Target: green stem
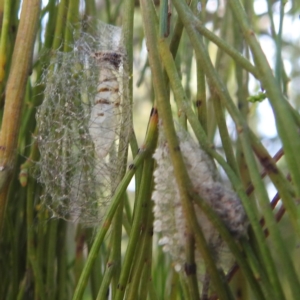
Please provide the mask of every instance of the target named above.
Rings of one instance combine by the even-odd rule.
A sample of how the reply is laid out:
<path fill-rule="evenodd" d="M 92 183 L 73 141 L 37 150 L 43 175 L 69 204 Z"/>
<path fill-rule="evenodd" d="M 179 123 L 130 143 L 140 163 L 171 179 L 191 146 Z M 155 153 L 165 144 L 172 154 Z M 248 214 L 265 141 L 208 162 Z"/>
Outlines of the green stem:
<path fill-rule="evenodd" d="M 261 285 L 265 295 L 266 295 L 266 299 L 275 299 L 274 291 L 266 273 L 265 273 L 263 268 L 261 268 L 258 260 L 250 246 L 249 241 L 248 241 L 244 239 L 240 241 L 242 242 L 241 243 L 245 252 L 247 256 L 247 258 L 250 264 L 253 269 L 253 271 L 255 278 L 257 278 L 262 281 Z"/>
<path fill-rule="evenodd" d="M 27 205 L 26 210 L 27 218 L 26 216 L 27 224 L 27 249 L 29 261 L 33 271 L 36 287 L 39 296 L 42 300 L 46 300 L 46 296 L 42 272 L 37 260 L 36 251 L 34 244 L 34 224 L 33 222 L 34 218 L 33 214 L 34 208 L 35 183 L 33 179 L 29 177 L 27 188 Z"/>
<path fill-rule="evenodd" d="M 166 288 L 166 283 L 165 279 L 166 277 L 167 279 L 169 270 L 171 269 L 172 263 L 168 260 L 161 247 L 157 247 L 157 249 L 155 249 L 156 254 L 153 258 L 153 262 L 152 281 L 151 281 L 155 287 L 155 289 L 159 298 L 162 299 L 164 296 L 164 292 Z M 150 281 L 149 283 L 149 295 L 151 294 Z"/>
<path fill-rule="evenodd" d="M 190 22 L 193 21 L 191 24 L 199 33 L 214 43 L 226 53 L 233 58 L 236 63 L 237 63 L 247 71 L 252 74 L 255 78 L 259 78 L 258 72 L 255 66 L 254 66 L 239 52 L 233 47 L 231 46 L 225 41 L 220 38 L 212 32 L 205 27 L 192 13 L 186 12 L 187 13 L 188 13 L 190 18 Z"/>
<path fill-rule="evenodd" d="M 300 141 L 297 127 L 294 121 L 288 104 L 283 95 L 270 67 L 263 51 L 259 43 L 256 38 L 254 33 L 250 26 L 245 12 L 239 0 L 230 0 L 229 2 L 235 17 L 243 32 L 245 39 L 250 47 L 255 63 L 257 67 L 262 85 L 266 92 L 274 113 L 277 129 L 283 145 L 286 159 L 293 181 L 295 184 L 296 191 L 298 198 L 300 195 L 300 170 L 300 159 L 299 155 L 300 151 Z"/>
<path fill-rule="evenodd" d="M 204 236 L 196 218 L 193 205 L 191 201 L 192 198 L 190 193 L 193 189 L 183 161 L 182 155 L 179 150 L 178 142 L 174 126 L 170 104 L 167 100 L 168 98 L 157 46 L 157 41 L 155 27 L 155 15 L 152 7 L 149 1 L 145 0 L 140 1 L 142 11 L 143 21 L 149 55 L 149 61 L 153 77 L 153 82 L 158 108 L 160 116 L 163 121 L 163 126 L 169 147 L 172 163 L 174 167 L 175 176 L 182 202 L 182 205 L 185 217 L 188 222 L 188 227 L 195 235 L 196 243 L 207 265 L 207 267 L 211 275 L 214 286 L 222 299 L 228 299 L 232 298 L 228 294 L 223 282 L 211 255 L 209 248 L 206 243 Z"/>
<path fill-rule="evenodd" d="M 203 66 L 207 75 L 213 83 L 221 99 L 225 104 L 237 125 L 237 129 L 241 140 L 250 174 L 254 184 L 258 197 L 262 204 L 261 205 L 266 222 L 277 250 L 282 254 L 282 258 L 285 262 L 284 265 L 286 272 L 290 279 L 289 283 L 293 286 L 293 289 L 296 294 L 299 287 L 297 284 L 297 279 L 294 268 L 288 255 L 277 227 L 276 222 L 269 204 L 269 200 L 263 182 L 262 182 L 251 150 L 249 132 L 248 126 L 238 113 L 236 114 L 237 109 L 232 101 L 228 92 L 220 80 L 218 75 L 213 67 L 205 48 L 197 37 L 194 30 L 189 21 L 189 13 L 186 12 L 188 8 L 184 9 L 184 3 L 174 0 L 174 3 L 180 16 L 194 45 L 197 55 L 202 58 Z M 272 258 L 269 250 L 264 243 L 264 237 L 260 227 L 258 230 L 257 224 L 252 223 L 248 210 L 247 212 L 252 225 L 255 230 L 256 235 L 259 240 L 259 244 L 267 272 L 274 287 L 277 293 L 276 294 L 279 299 L 283 297 L 283 293 L 273 259 Z"/>
<path fill-rule="evenodd" d="M 45 35 L 45 41 L 43 47 L 47 48 L 45 49 L 50 49 L 53 42 L 53 35 L 57 21 L 56 17 L 57 15 L 58 10 L 57 8 L 56 1 L 55 0 L 51 0 L 48 2 L 47 9 L 48 15 L 49 17 L 48 22 L 46 26 Z"/>
<path fill-rule="evenodd" d="M 91 289 L 92 299 L 96 299 L 99 292 L 99 288 L 103 280 L 102 267 L 102 261 L 107 257 L 106 253 L 103 253 L 100 249 L 100 253 L 97 257 L 92 268 L 91 273 L 90 284 L 91 282 Z M 86 239 L 88 247 L 88 251 L 90 252 L 93 243 L 94 233 L 94 228 L 90 228 L 85 231 L 87 235 Z M 102 248 L 105 249 L 105 247 Z"/>
<path fill-rule="evenodd" d="M 150 278 L 145 275 L 149 274 L 145 269 L 151 269 L 152 244 L 153 226 L 153 213 L 152 211 L 153 207 L 153 203 L 150 197 L 152 193 L 149 193 L 144 200 L 144 206 L 146 210 L 145 224 L 140 226 L 142 230 L 140 240 L 139 246 L 136 251 L 134 262 L 135 262 L 132 266 L 131 275 L 131 279 L 127 294 L 126 295 L 126 300 L 133 300 L 137 299 L 138 291 L 138 287 L 140 284 L 140 290 L 142 295 L 140 295 L 140 299 L 147 299 L 148 283 Z M 153 183 L 152 179 L 149 184 L 152 192 Z M 151 167 L 153 170 L 153 164 Z"/>
<path fill-rule="evenodd" d="M 145 265 L 143 269 L 143 272 L 141 276 L 139 290 L 140 288 L 140 299 L 146 299 L 148 293 L 151 299 L 151 297 L 156 299 L 157 297 L 153 297 L 154 294 L 156 296 L 156 292 L 154 288 L 153 283 L 151 276 L 152 255 L 152 233 L 147 232 L 148 237 L 145 239 L 147 240 L 145 244 L 146 244 L 145 259 Z M 152 218 L 151 227 L 153 220 L 153 216 Z"/>
<path fill-rule="evenodd" d="M 112 229 L 111 241 L 111 245 L 112 249 L 111 249 L 109 258 L 107 263 L 107 267 L 105 271 L 97 299 L 98 300 L 104 299 L 111 282 L 111 295 L 113 300 L 117 290 L 120 273 L 121 263 L 121 253 L 122 231 L 122 223 L 124 200 L 124 196 L 122 201 L 121 201 L 114 217 Z"/>
<path fill-rule="evenodd" d="M 118 186 L 111 200 L 111 203 L 107 211 L 105 218 L 100 229 L 96 235 L 95 240 L 92 246 L 88 257 L 86 263 L 82 272 L 73 296 L 73 300 L 81 300 L 93 265 L 96 259 L 101 245 L 107 232 L 110 227 L 112 220 L 118 207 L 122 197 L 136 170 L 141 164 L 144 160 L 153 150 L 152 150 L 155 146 L 155 134 L 157 123 L 157 114 L 152 114 L 149 124 L 148 131 L 146 137 L 145 142 L 143 146 L 131 165 L 130 165 L 129 169 Z"/>
<path fill-rule="evenodd" d="M 236 175 L 220 155 L 212 151 L 205 141 L 205 134 L 199 123 L 195 120 L 195 116 L 192 111 L 188 103 L 179 79 L 178 74 L 176 77 L 177 71 L 174 62 L 172 64 L 172 57 L 169 52 L 165 42 L 161 39 L 159 46 L 160 52 L 162 56 L 162 60 L 165 64 L 166 70 L 169 76 L 171 85 L 175 96 L 176 101 L 178 101 L 182 110 L 186 113 L 191 125 L 194 130 L 197 137 L 202 143 L 204 149 L 214 156 L 222 166 L 226 172 L 237 191 L 242 201 L 246 211 L 252 224 L 260 234 L 261 240 L 263 244 L 265 243 L 263 233 L 259 225 L 259 220 L 253 212 L 253 208 L 252 208 L 244 191 L 243 187 L 241 183 L 238 179 Z M 255 285 L 255 281 L 252 277 L 248 280 L 252 280 L 253 285 Z M 252 275 L 247 271 L 250 276 Z"/>
<path fill-rule="evenodd" d="M 197 281 L 197 267 L 195 259 L 195 241 L 193 236 L 189 234 L 186 238 L 186 248 L 185 250 L 186 254 L 185 273 L 187 277 L 187 281 L 189 288 L 191 299 L 200 299 L 199 289 Z"/>
<path fill-rule="evenodd" d="M 53 50 L 57 50 L 60 47 L 62 39 L 63 33 L 63 29 L 65 28 L 66 24 L 66 17 L 67 13 L 68 3 L 69 0 L 61 0 L 59 4 L 58 12 L 57 17 L 54 35 L 52 47 Z"/>
<path fill-rule="evenodd" d="M 2 230 L 7 198 L 7 185 L 9 182 L 10 176 L 15 164 L 17 143 L 20 125 L 21 113 L 25 91 L 32 60 L 32 56 L 37 27 L 39 19 L 40 4 L 40 0 L 24 0 L 22 6 L 20 21 L 14 49 L 10 71 L 5 94 L 6 95 L 0 138 L 0 192 L 0 234 Z"/>
<path fill-rule="evenodd" d="M 81 300 L 91 271 L 94 263 L 98 255 L 99 250 L 102 243 L 111 224 L 113 218 L 121 200 L 122 196 L 131 180 L 135 172 L 135 168 L 139 166 L 144 159 L 147 154 L 147 151 L 143 151 L 138 155 L 136 157 L 133 164 L 129 167 L 131 168 L 126 174 L 123 179 L 120 183 L 114 194 L 101 227 L 96 236 L 85 265 L 80 277 L 73 296 L 73 300 Z"/>
<path fill-rule="evenodd" d="M 106 299 L 107 295 L 107 292 L 109 288 L 110 282 L 111 284 L 111 279 L 113 276 L 118 266 L 119 262 L 114 261 L 109 258 L 109 260 L 106 266 L 105 272 L 103 277 L 102 280 L 101 284 L 96 300 L 99 300 Z"/>
<path fill-rule="evenodd" d="M 23 270 L 24 269 L 19 267 L 23 264 L 24 258 L 19 254 L 23 251 L 24 237 L 26 238 L 26 226 L 24 226 L 26 221 L 26 201 L 27 189 L 19 189 L 19 184 L 15 179 L 9 187 L 8 199 L 18 199 L 17 202 L 11 203 L 10 207 L 8 207 L 8 214 L 5 221 L 5 228 L 6 236 L 3 236 L 1 244 L 6 245 L 6 239 L 8 239 L 11 246 L 11 249 L 9 255 L 9 259 L 5 259 L 5 251 L 2 251 L 1 264 L 1 268 L 4 270 L 10 270 L 10 272 L 4 272 L 1 275 L 0 295 L 5 295 L 5 290 L 9 283 L 9 291 L 6 300 L 12 300 L 16 299 L 20 287 L 19 286 Z M 26 261 L 26 268 L 30 270 L 28 258 Z"/>
<path fill-rule="evenodd" d="M 150 300 L 158 300 L 160 299 L 157 295 L 152 281 L 150 281 L 149 284 L 148 289 L 149 287 L 149 296 Z"/>
<path fill-rule="evenodd" d="M 68 52 L 68 51 L 72 50 L 72 43 L 74 42 L 73 37 L 74 39 L 74 28 L 71 27 L 71 25 L 73 26 L 76 24 L 78 27 L 78 16 L 79 0 L 73 0 L 69 2 L 67 17 L 67 21 L 66 23 L 67 25 L 65 29 L 64 42 L 64 52 Z"/>
<path fill-rule="evenodd" d="M 184 276 L 182 275 L 184 274 L 179 274 L 180 280 L 180 285 L 182 289 L 183 299 L 191 299 L 189 292 L 189 290 Z"/>
<path fill-rule="evenodd" d="M 283 69 L 283 65 L 281 53 L 282 47 L 282 33 L 283 27 L 284 11 L 284 7 L 287 1 L 288 0 L 281 0 L 280 7 L 280 13 L 279 28 L 278 33 L 275 40 L 276 42 L 276 56 L 275 75 L 278 82 L 280 86 L 282 86 L 283 80 L 282 76 L 284 71 Z"/>
<path fill-rule="evenodd" d="M 124 11 L 122 31 L 123 34 L 124 44 L 126 51 L 126 55 L 127 59 L 126 63 L 127 73 L 129 75 L 128 82 L 125 82 L 127 87 L 128 87 L 128 100 L 131 105 L 133 102 L 133 75 L 132 77 L 133 71 L 133 37 L 134 15 L 134 0 L 126 0 L 124 3 Z M 131 137 L 133 143 L 137 144 L 135 134 L 133 133 L 132 132 Z M 130 116 L 131 124 L 132 126 L 132 110 Z"/>
<path fill-rule="evenodd" d="M 216 216 L 216 214 L 210 206 L 197 195 L 194 195 L 194 200 L 196 203 L 207 216 L 212 223 L 216 228 L 223 238 L 227 244 L 231 252 L 234 256 L 238 263 L 240 267 L 243 271 L 253 289 L 253 291 L 256 295 L 256 299 L 265 299 L 260 287 L 253 274 L 243 254 L 240 250 L 236 242 L 234 241 L 232 236 L 221 220 Z M 249 256 L 248 259 L 252 259 Z"/>
<path fill-rule="evenodd" d="M 131 228 L 132 220 L 132 216 L 130 204 L 129 198 L 127 192 L 125 195 L 125 202 L 124 200 L 125 213 L 126 213 L 124 217 L 125 217 L 126 221 L 126 222 Z M 124 224 L 124 219 L 123 221 L 123 226 Z"/>
<path fill-rule="evenodd" d="M 110 0 L 105 0 L 106 14 L 108 24 L 109 22 L 110 24 L 112 20 L 110 19 L 112 19 L 111 15 Z"/>
<path fill-rule="evenodd" d="M 169 17 L 168 12 L 169 14 L 168 7 L 168 0 L 161 0 L 160 3 L 160 9 L 159 28 L 159 36 L 164 37 L 168 37 L 169 33 L 169 27 L 170 25 L 169 20 L 170 22 Z"/>
<path fill-rule="evenodd" d="M 284 71 L 283 66 L 281 54 L 282 44 L 282 31 L 283 27 L 284 11 L 284 7 L 287 1 L 285 0 L 281 0 L 280 6 L 279 23 L 279 29 L 277 35 L 276 33 L 274 21 L 273 17 L 272 6 L 273 5 L 270 0 L 267 0 L 268 8 L 268 12 L 269 18 L 271 25 L 271 30 L 272 36 L 276 44 L 276 51 L 275 72 L 275 76 L 277 80 L 280 87 L 283 87 L 283 80 L 286 75 Z"/>
<path fill-rule="evenodd" d="M 138 195 L 137 202 L 135 205 L 134 217 L 133 221 L 130 235 L 127 249 L 125 255 L 119 283 L 117 292 L 115 300 L 122 300 L 125 292 L 129 278 L 130 270 L 131 272 L 133 262 L 138 263 L 138 261 L 133 257 L 136 257 L 137 251 L 137 247 L 141 247 L 139 240 L 140 240 L 140 236 L 141 226 L 147 225 L 142 223 L 145 218 L 147 214 L 148 204 L 150 200 L 151 195 L 152 185 L 148 183 L 151 182 L 154 165 L 154 160 L 149 156 L 144 163 L 142 179 L 141 183 L 140 194 Z M 136 265 L 135 268 L 139 268 Z"/>
<path fill-rule="evenodd" d="M 85 232 L 81 225 L 79 224 L 76 229 L 75 242 L 75 255 L 73 272 L 74 276 L 75 285 L 77 284 L 84 265 L 84 254 L 83 254 L 85 238 Z"/>
<path fill-rule="evenodd" d="M 239 175 L 238 169 L 237 165 L 233 150 L 231 138 L 230 138 L 225 118 L 221 103 L 219 96 L 215 92 L 212 96 L 215 114 L 218 125 L 219 130 L 223 148 L 226 156 L 227 162 L 231 168 L 236 174 L 238 177 Z"/>
<path fill-rule="evenodd" d="M 152 252 L 153 244 L 152 246 L 153 240 L 153 224 L 154 218 L 153 209 L 153 202 L 151 201 L 150 207 L 148 211 L 148 215 L 146 231 L 145 244 L 144 242 L 145 248 L 144 253 L 144 264 L 145 264 L 140 282 L 140 298 L 144 300 L 147 294 L 145 292 L 149 292 L 150 295 L 150 290 L 154 291 L 154 287 L 152 287 L 153 282 L 152 277 L 152 260 L 153 250 Z"/>
<path fill-rule="evenodd" d="M 248 119 L 249 106 L 249 102 L 246 100 L 249 96 L 248 87 L 249 78 L 249 74 L 243 71 L 243 70 L 239 64 L 235 63 L 235 78 L 237 85 L 237 90 L 236 94 L 238 103 L 237 102 L 237 106 L 242 117 L 246 120 Z M 236 147 L 236 158 L 239 170 L 240 177 L 243 182 L 245 189 L 251 184 L 251 180 L 240 141 L 238 139 Z M 234 44 L 235 48 L 239 50 L 240 52 L 247 51 L 247 48 L 244 47 L 243 38 L 237 23 L 232 20 L 231 24 L 233 25 L 234 31 Z M 255 200 L 253 194 L 250 199 L 253 203 Z"/>
<path fill-rule="evenodd" d="M 24 277 L 20 283 L 19 289 L 16 299 L 19 300 L 23 300 L 24 298 L 26 283 L 26 272 Z"/>
<path fill-rule="evenodd" d="M 261 179 L 257 165 L 251 149 L 249 133 L 245 129 L 240 133 L 240 137 L 242 145 L 252 181 L 255 188 L 256 194 L 260 202 L 260 206 L 262 210 L 267 226 L 270 231 L 271 237 L 274 244 L 274 248 L 280 253 L 286 274 L 286 275 L 291 281 L 289 282 L 292 288 L 299 293 L 299 285 L 297 277 L 292 263 L 288 254 L 281 236 L 269 202 L 269 199 L 263 182 Z M 273 287 L 276 294 L 276 299 L 282 299 L 284 298 L 282 289 L 274 263 L 272 260 L 271 255 L 269 250 L 265 249 L 261 243 L 264 241 L 260 241 L 259 244 L 260 250 L 263 254 L 263 257 L 268 274 Z"/>
<path fill-rule="evenodd" d="M 57 294 L 56 299 L 61 300 L 68 298 L 67 289 L 67 255 L 66 250 L 67 224 L 65 220 L 59 220 L 58 229 L 58 233 L 57 240 L 58 238 L 57 257 Z"/>
<path fill-rule="evenodd" d="M 179 18 L 178 18 L 175 25 L 174 29 L 172 33 L 172 37 L 170 43 L 170 50 L 173 55 L 173 57 L 177 57 L 176 56 L 179 46 L 182 35 L 183 29 L 183 25 Z"/>
<path fill-rule="evenodd" d="M 205 132 L 207 133 L 207 127 L 208 129 L 207 122 L 207 111 L 206 92 L 205 79 L 205 75 L 201 66 L 201 64 L 197 59 L 197 92 L 195 105 L 197 110 L 198 116 L 199 121 Z"/>
<path fill-rule="evenodd" d="M 171 271 L 171 281 L 169 294 L 169 298 L 167 299 L 177 299 L 177 296 L 179 292 L 179 284 L 180 286 L 179 280 L 179 276 L 178 272 L 176 272 L 173 268 Z M 190 299 L 188 298 L 183 298 L 186 299 Z"/>
<path fill-rule="evenodd" d="M 55 261 L 56 252 L 57 232 L 58 222 L 60 222 L 56 219 L 52 219 L 48 227 L 47 248 L 47 268 L 46 283 L 47 299 L 51 300 L 52 299 L 54 298 L 55 294 L 55 270 L 56 266 Z"/>
<path fill-rule="evenodd" d="M 9 28 L 10 24 L 11 8 L 12 1 L 8 0 L 5 0 L 4 5 L 4 13 L 3 18 L 1 31 L 0 48 L 0 86 L 2 86 L 3 81 L 5 77 L 5 69 L 7 61 L 6 53 L 7 49 L 7 44 Z"/>

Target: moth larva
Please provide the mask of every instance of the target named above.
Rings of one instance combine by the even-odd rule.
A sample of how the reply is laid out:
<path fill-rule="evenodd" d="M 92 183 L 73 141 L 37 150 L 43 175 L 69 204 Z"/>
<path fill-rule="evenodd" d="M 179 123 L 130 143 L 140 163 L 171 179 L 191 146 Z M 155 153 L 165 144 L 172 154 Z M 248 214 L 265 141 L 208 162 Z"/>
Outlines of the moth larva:
<path fill-rule="evenodd" d="M 94 55 L 97 62 L 101 66 L 99 78 L 99 83 L 97 87 L 97 93 L 95 97 L 95 101 L 92 107 L 89 123 L 89 132 L 94 144 L 96 152 L 99 158 L 105 157 L 108 153 L 113 142 L 114 142 L 120 114 L 119 107 L 121 103 L 121 99 L 119 71 L 122 67 L 122 54 L 112 51 L 95 52 Z"/>

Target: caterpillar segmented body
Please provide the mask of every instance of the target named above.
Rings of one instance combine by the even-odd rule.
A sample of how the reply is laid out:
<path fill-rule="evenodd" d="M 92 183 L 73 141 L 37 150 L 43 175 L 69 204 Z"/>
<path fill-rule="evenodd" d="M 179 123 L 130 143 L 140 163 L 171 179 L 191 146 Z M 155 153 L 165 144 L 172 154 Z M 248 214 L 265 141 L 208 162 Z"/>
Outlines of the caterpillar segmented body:
<path fill-rule="evenodd" d="M 121 68 L 122 70 L 122 55 L 119 53 L 111 51 L 104 51 L 93 54 L 101 67 L 99 78 L 99 83 L 97 87 L 97 93 L 95 97 L 94 105 L 91 110 L 91 114 L 89 122 L 89 132 L 93 141 L 94 141 L 95 150 L 99 158 L 105 157 L 108 153 L 115 139 L 117 126 L 118 126 L 120 112 L 119 107 L 121 103 L 120 83 L 119 74 Z"/>

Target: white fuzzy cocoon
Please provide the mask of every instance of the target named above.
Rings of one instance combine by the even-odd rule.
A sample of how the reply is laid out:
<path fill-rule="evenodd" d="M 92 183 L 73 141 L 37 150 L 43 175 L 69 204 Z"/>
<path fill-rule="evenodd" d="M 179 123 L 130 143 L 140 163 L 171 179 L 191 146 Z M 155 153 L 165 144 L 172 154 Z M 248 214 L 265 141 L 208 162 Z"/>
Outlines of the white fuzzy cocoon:
<path fill-rule="evenodd" d="M 163 250 L 170 253 L 177 271 L 181 270 L 185 262 L 185 254 L 184 250 L 185 246 L 186 222 L 181 203 L 179 192 L 174 174 L 174 170 L 171 161 L 167 144 L 161 128 L 160 133 L 159 144 L 153 156 L 156 161 L 157 165 L 154 175 L 155 189 L 153 193 L 152 198 L 155 203 L 154 210 L 155 219 L 154 226 L 154 231 L 161 233 L 161 238 L 159 244 L 163 245 Z M 246 235 L 247 225 L 247 219 L 242 205 L 236 193 L 218 181 L 215 172 L 215 166 L 210 158 L 191 137 L 187 132 L 180 128 L 177 133 L 180 143 L 180 149 L 195 191 L 213 208 L 225 225 L 235 238 L 239 238 Z M 222 244 L 219 234 L 211 223 L 197 205 L 194 205 L 197 218 L 205 236 L 205 238 L 215 255 L 221 250 Z M 200 253 L 195 256 L 199 258 Z"/>

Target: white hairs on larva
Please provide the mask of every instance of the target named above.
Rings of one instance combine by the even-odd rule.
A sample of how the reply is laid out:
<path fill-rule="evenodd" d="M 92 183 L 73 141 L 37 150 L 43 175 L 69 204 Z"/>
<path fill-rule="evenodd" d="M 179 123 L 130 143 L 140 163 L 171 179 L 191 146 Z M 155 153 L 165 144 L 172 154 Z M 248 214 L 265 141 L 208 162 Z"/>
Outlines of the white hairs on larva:
<path fill-rule="evenodd" d="M 45 70 L 42 82 L 45 86 L 44 101 L 38 109 L 36 117 L 39 130 L 37 138 L 41 156 L 39 164 L 39 180 L 44 186 L 44 201 L 51 209 L 55 216 L 77 221 L 88 226 L 98 223 L 103 216 L 110 199 L 117 185 L 120 172 L 122 170 L 126 153 L 125 148 L 120 146 L 127 144 L 130 131 L 130 108 L 127 102 L 126 81 L 128 77 L 125 70 L 126 60 L 126 55 L 122 44 L 120 28 L 99 22 L 97 26 L 89 29 L 89 33 L 83 32 L 75 43 L 72 51 L 65 53 L 58 51 L 54 53 L 49 67 Z"/>
<path fill-rule="evenodd" d="M 155 203 L 154 208 L 154 214 L 155 218 L 154 227 L 154 231 L 162 234 L 158 244 L 163 245 L 163 250 L 170 253 L 177 271 L 182 270 L 185 262 L 186 222 L 181 204 L 179 192 L 175 178 L 173 166 L 171 162 L 168 146 L 161 127 L 160 128 L 159 141 L 158 146 L 153 156 L 156 161 L 157 165 L 154 175 L 155 188 L 153 193 L 152 198 Z M 183 128 L 178 128 L 177 133 L 179 139 L 181 152 L 195 191 L 213 208 L 235 239 L 246 235 L 247 227 L 247 218 L 240 200 L 235 192 L 225 186 L 216 179 L 215 168 L 212 161 L 209 157 Z M 224 245 L 218 232 L 198 206 L 194 204 L 196 216 L 205 236 L 205 238 L 215 257 L 216 261 L 220 260 L 220 253 Z M 200 253 L 196 249 L 196 256 L 198 273 L 202 268 L 202 274 L 198 274 L 200 279 L 204 272 L 203 267 L 199 265 Z"/>

